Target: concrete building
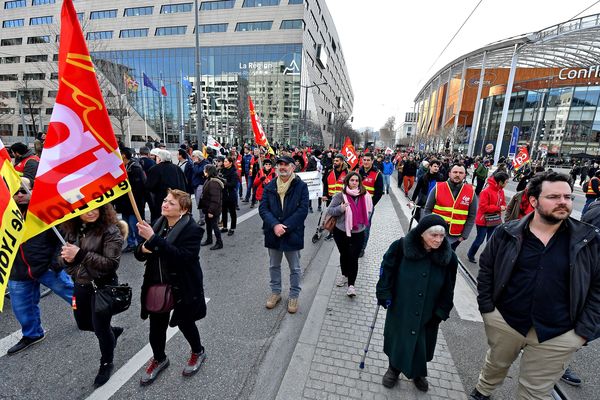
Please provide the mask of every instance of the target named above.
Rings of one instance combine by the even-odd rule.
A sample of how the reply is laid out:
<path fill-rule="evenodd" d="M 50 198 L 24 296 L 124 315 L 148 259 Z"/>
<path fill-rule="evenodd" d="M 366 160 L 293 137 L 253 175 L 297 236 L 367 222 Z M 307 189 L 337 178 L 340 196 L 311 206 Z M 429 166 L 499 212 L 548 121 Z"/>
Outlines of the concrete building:
<path fill-rule="evenodd" d="M 248 142 L 252 136 L 248 105 L 250 95 L 270 141 L 288 145 L 333 143 L 334 120 L 351 115 L 354 99 L 341 45 L 325 0 L 217 0 L 199 2 L 200 62 L 202 118 L 204 131 L 224 143 Z M 152 0 L 142 3 L 132 0 L 75 0 L 74 4 L 98 73 L 98 77 L 117 136 L 127 142 L 146 142 L 146 136 L 175 144 L 184 139 L 195 140 L 197 117 L 195 108 L 197 85 L 195 74 L 195 13 L 193 1 Z M 47 129 L 57 88 L 57 67 L 61 0 L 12 0 L 0 2 L 0 134 L 5 142 L 24 141 L 23 124 L 30 138 Z M 143 74 L 152 85 L 155 89 L 144 85 Z"/>
<path fill-rule="evenodd" d="M 418 116 L 416 112 L 406 112 L 405 115 L 404 121 L 401 123 L 396 131 L 395 144 L 402 144 L 415 135 L 416 131 L 416 127 Z"/>

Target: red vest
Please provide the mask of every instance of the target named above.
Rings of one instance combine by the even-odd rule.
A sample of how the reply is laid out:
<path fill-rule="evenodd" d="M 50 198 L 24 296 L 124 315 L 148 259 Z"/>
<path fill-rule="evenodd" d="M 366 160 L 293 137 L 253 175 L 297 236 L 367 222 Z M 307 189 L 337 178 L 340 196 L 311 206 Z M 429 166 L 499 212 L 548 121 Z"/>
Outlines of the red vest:
<path fill-rule="evenodd" d="M 238 177 L 242 178 L 241 177 L 242 169 L 242 157 L 239 153 L 235 161 L 236 171 L 237 169 Z"/>
<path fill-rule="evenodd" d="M 274 167 L 270 170 L 268 175 L 265 173 L 264 168 L 259 171 L 255 180 L 253 184 L 256 190 L 256 200 L 261 201 L 263 195 L 264 187 L 277 177 Z M 264 176 L 266 178 L 261 183 L 261 178 Z"/>
<path fill-rule="evenodd" d="M 452 236 L 459 236 L 461 235 L 468 216 L 469 207 L 474 197 L 474 189 L 472 185 L 464 183 L 456 199 L 453 196 L 450 188 L 448 182 L 438 182 L 436 185 L 436 202 L 432 212 L 439 215 L 449 224 L 449 234 Z"/>
<path fill-rule="evenodd" d="M 32 159 L 39 162 L 40 160 L 38 156 L 36 155 L 32 155 L 25 158 L 15 165 L 15 169 L 19 174 L 21 176 L 23 175 L 24 169 L 27 162 Z"/>
<path fill-rule="evenodd" d="M 328 190 L 328 196 L 333 197 L 336 193 L 341 192 L 343 186 L 343 182 L 348 172 L 345 170 L 342 171 L 336 181 L 334 169 L 329 174 L 327 178 Z"/>
<path fill-rule="evenodd" d="M 600 178 L 595 177 L 591 178 L 588 184 L 587 190 L 585 194 L 592 196 L 597 196 L 597 194 L 593 189 L 592 185 L 592 181 L 597 180 L 599 180 Z"/>
<path fill-rule="evenodd" d="M 371 169 L 366 175 L 362 177 L 362 181 L 363 185 L 368 192 L 372 195 L 374 194 L 375 188 L 375 183 L 377 179 L 379 172 L 380 171 L 375 171 L 372 167 Z"/>

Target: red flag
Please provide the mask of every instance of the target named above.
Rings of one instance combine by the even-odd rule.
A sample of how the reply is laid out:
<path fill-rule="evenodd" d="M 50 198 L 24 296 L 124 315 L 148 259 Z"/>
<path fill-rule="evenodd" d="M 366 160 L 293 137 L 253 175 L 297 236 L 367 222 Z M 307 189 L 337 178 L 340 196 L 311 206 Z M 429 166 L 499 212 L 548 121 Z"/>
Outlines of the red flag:
<path fill-rule="evenodd" d="M 258 115 L 256 115 L 255 109 L 252 100 L 250 96 L 248 96 L 250 114 L 253 131 L 255 136 L 255 140 L 258 146 L 269 147 L 268 141 L 266 137 L 265 133 L 261 125 Z"/>
<path fill-rule="evenodd" d="M 351 168 L 349 169 L 354 169 L 358 162 L 358 157 L 354 147 L 349 137 L 346 137 L 344 145 L 342 149 L 342 154 L 346 157 L 346 161 Z"/>
<path fill-rule="evenodd" d="M 526 163 L 530 161 L 530 157 L 528 153 L 527 147 L 523 146 L 520 150 L 518 154 L 516 156 L 513 161 L 513 166 L 515 170 L 517 170 L 523 166 Z"/>
<path fill-rule="evenodd" d="M 161 86 L 161 94 L 166 97 L 167 95 L 166 87 L 165 86 Z"/>
<path fill-rule="evenodd" d="M 61 12 L 61 22 L 59 60 L 59 85 L 42 156 L 39 165 L 25 225 L 24 240 L 64 221 L 107 203 L 130 190 L 125 169 L 118 148 L 117 143 L 96 76 L 94 66 L 86 45 L 72 0 L 64 0 Z"/>
<path fill-rule="evenodd" d="M 302 156 L 304 163 L 304 167 L 303 172 L 305 171 L 308 166 L 308 159 L 306 150 L 302 151 Z"/>

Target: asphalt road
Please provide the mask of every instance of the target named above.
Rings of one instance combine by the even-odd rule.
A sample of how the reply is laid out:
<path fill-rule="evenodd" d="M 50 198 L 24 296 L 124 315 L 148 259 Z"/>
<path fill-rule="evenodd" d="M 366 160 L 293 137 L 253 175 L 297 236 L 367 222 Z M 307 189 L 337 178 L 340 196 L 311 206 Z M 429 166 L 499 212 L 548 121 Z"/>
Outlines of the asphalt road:
<path fill-rule="evenodd" d="M 324 267 L 333 247 L 333 242 L 310 243 L 318 217 L 317 213 L 308 215 L 304 249 L 301 260 L 304 274 L 299 313 L 292 315 L 287 314 L 283 301 L 275 310 L 267 310 L 263 305 L 270 292 L 268 284 L 268 256 L 263 244 L 260 217 L 256 214 L 239 224 L 233 237 L 224 236 L 224 250 L 210 251 L 203 247 L 200 254 L 204 275 L 206 296 L 209 300 L 207 317 L 198 323 L 202 340 L 207 352 L 207 361 L 196 376 L 189 378 L 182 377 L 181 372 L 189 354 L 189 348 L 181 333 L 177 332 L 167 343 L 167 353 L 172 364 L 153 385 L 142 389 L 139 385 L 139 375 L 148 361 L 148 321 L 142 321 L 139 316 L 139 289 L 142 280 L 143 266 L 130 254 L 123 255 L 119 272 L 120 281 L 129 283 L 134 289 L 134 299 L 130 310 L 113 318 L 113 325 L 123 326 L 125 330 L 115 350 L 115 374 L 103 389 L 114 393 L 112 399 L 154 399 L 177 398 L 226 400 L 255 398 L 266 399 L 274 397 L 306 317 Z M 68 399 L 107 398 L 107 392 L 95 392 L 92 384 L 99 364 L 99 351 L 96 339 L 91 332 L 82 332 L 77 329 L 68 305 L 53 294 L 41 300 L 42 320 L 47 333 L 44 341 L 21 353 L 9 357 L 0 352 L 0 399 Z M 0 314 L 0 348 L 4 339 L 20 329 L 6 301 L 4 313 Z M 285 300 L 289 281 L 285 263 L 283 277 Z M 243 203 L 241 213 L 255 212 Z"/>

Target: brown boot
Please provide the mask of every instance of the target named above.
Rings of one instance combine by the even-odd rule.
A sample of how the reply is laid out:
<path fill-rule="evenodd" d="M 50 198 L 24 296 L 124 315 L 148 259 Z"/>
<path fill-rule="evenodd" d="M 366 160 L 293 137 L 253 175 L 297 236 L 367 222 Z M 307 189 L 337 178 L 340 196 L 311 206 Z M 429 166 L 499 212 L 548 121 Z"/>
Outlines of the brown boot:
<path fill-rule="evenodd" d="M 281 298 L 280 294 L 274 293 L 272 293 L 269 297 L 266 303 L 266 308 L 269 309 L 273 309 L 278 303 L 281 299 Z"/>
<path fill-rule="evenodd" d="M 288 301 L 288 313 L 293 314 L 297 312 L 298 308 L 298 299 L 296 298 L 290 298 Z"/>

